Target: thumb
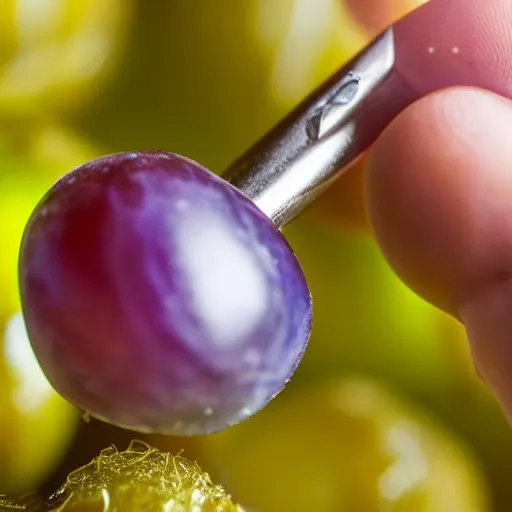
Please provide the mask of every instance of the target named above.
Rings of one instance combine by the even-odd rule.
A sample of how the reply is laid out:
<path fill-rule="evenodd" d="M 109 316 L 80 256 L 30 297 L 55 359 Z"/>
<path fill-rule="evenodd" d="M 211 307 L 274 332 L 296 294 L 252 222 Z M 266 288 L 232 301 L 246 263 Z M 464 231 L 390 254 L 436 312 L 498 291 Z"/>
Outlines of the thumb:
<path fill-rule="evenodd" d="M 369 217 L 377 239 L 388 260 L 399 276 L 414 290 L 435 305 L 457 317 L 465 324 L 475 363 L 481 375 L 498 397 L 508 415 L 512 421 L 512 200 L 512 101 L 479 89 L 448 89 L 429 96 L 409 107 L 386 131 L 376 145 L 366 184 Z"/>

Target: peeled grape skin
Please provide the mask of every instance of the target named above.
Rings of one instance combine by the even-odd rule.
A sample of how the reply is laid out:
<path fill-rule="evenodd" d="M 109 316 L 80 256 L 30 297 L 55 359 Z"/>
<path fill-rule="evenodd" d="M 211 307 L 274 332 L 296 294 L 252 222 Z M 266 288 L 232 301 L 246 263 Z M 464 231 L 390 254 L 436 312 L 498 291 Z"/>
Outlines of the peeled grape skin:
<path fill-rule="evenodd" d="M 239 422 L 261 409 L 281 390 L 292 375 L 306 347 L 311 327 L 311 299 L 304 275 L 289 245 L 268 218 L 243 194 L 196 163 L 172 154 L 161 152 L 141 152 L 110 155 L 81 166 L 58 181 L 38 205 L 27 225 L 20 252 L 20 289 L 27 330 L 37 359 L 51 384 L 64 397 L 93 416 L 132 430 L 180 435 L 199 435 L 217 431 Z"/>

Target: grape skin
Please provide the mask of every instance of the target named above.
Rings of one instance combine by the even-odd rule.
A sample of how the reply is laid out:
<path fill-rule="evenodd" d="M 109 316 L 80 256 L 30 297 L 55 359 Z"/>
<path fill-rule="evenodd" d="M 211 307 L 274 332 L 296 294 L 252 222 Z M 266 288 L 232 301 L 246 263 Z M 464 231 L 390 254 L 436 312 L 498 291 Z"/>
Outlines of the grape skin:
<path fill-rule="evenodd" d="M 240 422 L 266 405 L 285 385 L 297 367 L 309 338 L 311 323 L 311 299 L 305 278 L 293 253 L 281 234 L 257 207 L 235 188 L 190 160 L 166 152 L 139 152 L 112 155 L 87 163 L 60 179 L 40 202 L 26 227 L 20 255 L 20 285 L 24 316 L 36 357 L 52 386 L 68 400 L 95 417 L 133 430 L 180 435 L 207 434 Z"/>

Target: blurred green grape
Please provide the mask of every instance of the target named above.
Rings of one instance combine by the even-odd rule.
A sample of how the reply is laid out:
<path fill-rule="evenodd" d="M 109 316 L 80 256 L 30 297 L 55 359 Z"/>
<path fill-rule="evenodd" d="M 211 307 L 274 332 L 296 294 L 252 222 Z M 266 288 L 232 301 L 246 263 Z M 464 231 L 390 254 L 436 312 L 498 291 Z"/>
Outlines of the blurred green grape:
<path fill-rule="evenodd" d="M 0 491 L 12 495 L 17 495 L 31 491 L 39 486 L 60 461 L 73 440 L 78 424 L 78 412 L 56 393 L 47 381 L 34 356 L 26 332 L 22 316 L 19 312 L 8 321 L 1 339 L 0 381 Z"/>
<path fill-rule="evenodd" d="M 430 409 L 435 411 L 436 415 L 446 423 L 469 444 L 481 462 L 489 481 L 493 496 L 494 506 L 493 510 L 509 512 L 512 499 L 512 489 L 509 483 L 509 476 L 512 471 L 512 438 L 510 426 L 493 394 L 479 378 L 472 365 L 468 364 L 463 372 L 456 372 L 458 380 L 453 387 L 424 397 L 423 402 Z M 458 343 L 466 348 L 468 344 L 464 326 L 452 319 L 448 326 L 448 341 Z"/>
<path fill-rule="evenodd" d="M 245 422 L 226 431 L 203 439 L 203 466 L 231 492 L 236 500 L 251 510 L 309 512 L 355 512 L 488 512 L 487 491 L 478 466 L 464 448 L 429 417 L 374 383 L 356 378 L 307 390 L 288 390 L 261 412 Z"/>
<path fill-rule="evenodd" d="M 128 21 L 131 0 L 3 0 L 0 4 L 0 113 L 15 115 L 23 114 L 31 116 L 57 108 L 82 105 L 85 97 L 90 95 L 91 89 L 110 68 L 114 59 L 119 53 Z"/>
<path fill-rule="evenodd" d="M 155 2 L 139 1 L 136 31 L 127 52 L 129 56 L 111 89 L 108 97 L 98 98 L 84 121 L 86 128 L 116 148 L 158 148 L 171 150 L 197 160 L 211 169 L 221 171 L 239 154 L 358 49 L 364 40 L 362 30 L 352 22 L 340 0 L 215 0 L 198 0 Z"/>
<path fill-rule="evenodd" d="M 325 379 L 354 373 L 367 375 L 385 381 L 429 408 L 470 444 L 481 460 L 488 475 L 498 510 L 508 510 L 512 497 L 512 489 L 506 482 L 512 468 L 512 439 L 510 428 L 494 398 L 479 380 L 472 364 L 464 328 L 457 321 L 434 308 L 409 290 L 390 269 L 374 240 L 366 235 L 337 228 L 329 228 L 309 218 L 299 220 L 284 230 L 303 267 L 313 295 L 314 321 L 312 336 L 303 360 L 294 379 L 294 385 L 305 386 Z"/>

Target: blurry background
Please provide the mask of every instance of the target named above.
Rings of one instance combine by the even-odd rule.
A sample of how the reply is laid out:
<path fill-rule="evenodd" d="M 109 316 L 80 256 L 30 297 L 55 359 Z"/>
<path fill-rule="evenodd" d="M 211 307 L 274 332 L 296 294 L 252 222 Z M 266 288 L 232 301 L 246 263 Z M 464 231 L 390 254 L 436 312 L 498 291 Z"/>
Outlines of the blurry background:
<path fill-rule="evenodd" d="M 82 162 L 110 151 L 159 148 L 183 154 L 219 172 L 389 22 L 420 4 L 418 0 L 4 0 L 0 4 L 0 390 L 0 492 L 15 496 L 37 488 L 43 493 L 53 492 L 73 469 L 86 463 L 112 442 L 122 449 L 137 435 L 95 422 L 84 422 L 73 408 L 53 393 L 33 358 L 19 311 L 17 288 L 17 253 L 24 224 L 38 200 L 56 178 Z M 307 353 L 290 387 L 262 412 L 246 422 L 223 433 L 199 439 L 148 437 L 151 444 L 198 461 L 250 511 L 474 512 L 511 510 L 512 433 L 491 397 L 475 377 L 461 326 L 408 291 L 388 268 L 369 233 L 365 217 L 361 180 L 367 158 L 363 158 L 316 204 L 285 231 L 303 266 L 314 297 L 314 330 Z"/>

